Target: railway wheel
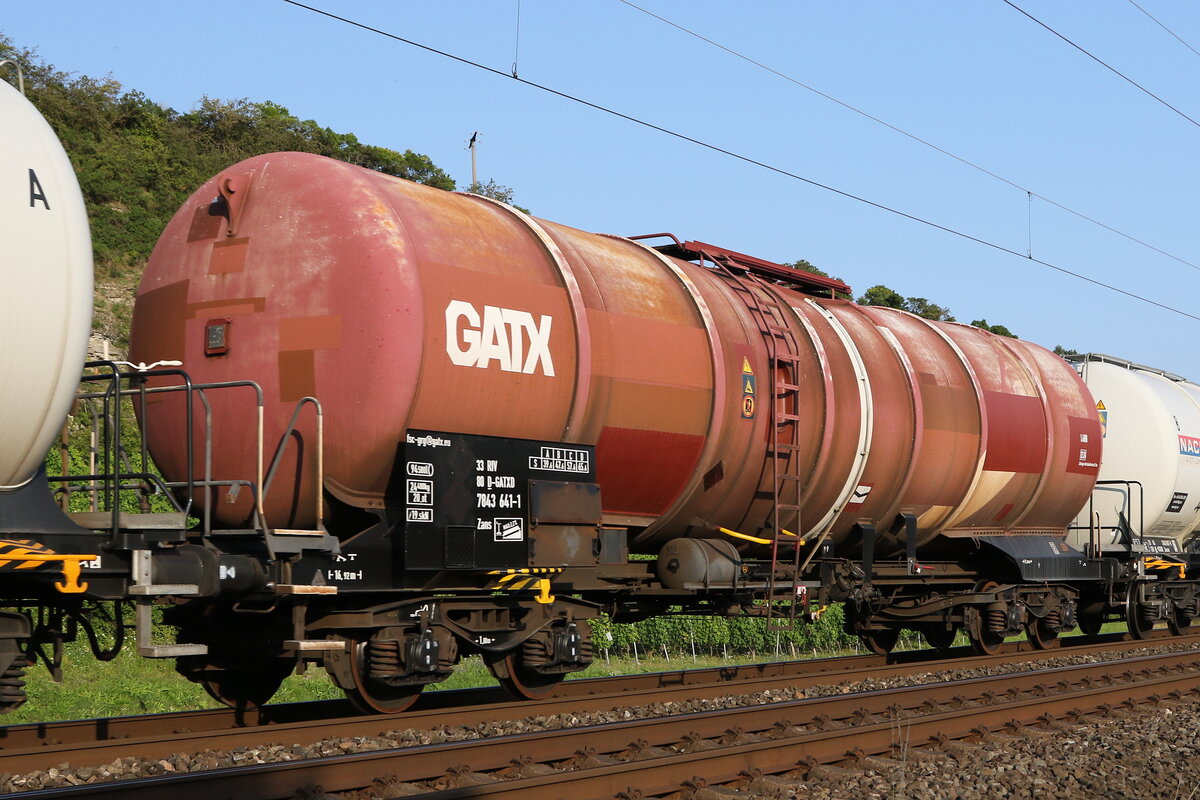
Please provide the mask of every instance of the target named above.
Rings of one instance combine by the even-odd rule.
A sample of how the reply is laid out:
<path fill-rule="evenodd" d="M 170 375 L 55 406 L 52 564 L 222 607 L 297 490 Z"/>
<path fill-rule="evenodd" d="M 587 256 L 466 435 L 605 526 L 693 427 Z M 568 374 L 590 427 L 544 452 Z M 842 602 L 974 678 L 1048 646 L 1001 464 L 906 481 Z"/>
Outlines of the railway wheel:
<path fill-rule="evenodd" d="M 273 664 L 259 668 L 247 667 L 214 669 L 200 672 L 194 678 L 214 700 L 231 708 L 242 710 L 256 709 L 264 706 L 278 690 L 283 681 L 292 672 L 292 664 L 288 662 L 280 665 Z"/>
<path fill-rule="evenodd" d="M 410 683 L 393 685 L 371 676 L 369 671 L 368 654 L 369 645 L 368 641 L 347 640 L 347 651 L 351 656 L 349 660 L 349 669 L 350 685 L 341 685 L 347 697 L 356 708 L 365 713 L 384 714 L 394 714 L 408 710 L 417 700 L 423 687 L 421 683 Z"/>
<path fill-rule="evenodd" d="M 1025 630 L 1028 640 L 1033 648 L 1040 650 L 1048 650 L 1056 647 L 1060 644 L 1058 631 L 1053 629 L 1049 623 L 1056 621 L 1049 618 L 1040 618 L 1030 615 L 1025 624 Z"/>
<path fill-rule="evenodd" d="M 957 634 L 957 628 L 948 628 L 944 625 L 939 623 L 928 623 L 919 628 L 920 633 L 931 647 L 938 650 L 948 650 L 952 647 Z"/>
<path fill-rule="evenodd" d="M 1177 608 L 1174 608 L 1168 618 L 1168 627 L 1172 635 L 1177 636 L 1187 635 L 1191 626 L 1193 620 L 1191 616 Z"/>
<path fill-rule="evenodd" d="M 503 654 L 486 656 L 485 661 L 490 671 L 504 689 L 514 697 L 531 700 L 539 700 L 551 696 L 565 677 L 564 673 L 543 674 L 531 669 L 523 663 L 520 647 L 519 649 Z"/>
<path fill-rule="evenodd" d="M 1100 634 L 1106 615 L 1104 605 L 1099 603 L 1089 606 L 1081 606 L 1077 612 L 1077 623 L 1082 633 L 1089 636 L 1096 636 Z"/>
<path fill-rule="evenodd" d="M 999 651 L 1004 639 L 1003 634 L 994 632 L 988 622 L 993 614 L 1005 612 L 991 610 L 986 605 L 977 609 L 978 613 L 972 615 L 973 619 L 967 627 L 968 638 L 973 649 L 980 655 L 994 655 Z M 992 581 L 986 581 L 976 585 L 975 592 L 987 592 L 998 588 L 998 584 Z"/>
<path fill-rule="evenodd" d="M 860 632 L 859 636 L 868 650 L 879 655 L 885 656 L 889 654 L 898 642 L 900 631 L 898 627 L 879 630 Z"/>
<path fill-rule="evenodd" d="M 1132 638 L 1140 640 L 1148 637 L 1153 628 L 1154 624 L 1152 620 L 1147 619 L 1142 606 L 1138 599 L 1138 587 L 1137 583 L 1131 583 L 1128 590 L 1124 606 L 1128 631 Z"/>
<path fill-rule="evenodd" d="M 887 656 L 899 641 L 900 628 L 889 628 L 865 629 L 865 625 L 870 624 L 870 616 L 862 612 L 860 605 L 848 603 L 845 607 L 844 629 L 847 634 L 853 636 L 858 636 L 866 649 L 878 655 Z"/>

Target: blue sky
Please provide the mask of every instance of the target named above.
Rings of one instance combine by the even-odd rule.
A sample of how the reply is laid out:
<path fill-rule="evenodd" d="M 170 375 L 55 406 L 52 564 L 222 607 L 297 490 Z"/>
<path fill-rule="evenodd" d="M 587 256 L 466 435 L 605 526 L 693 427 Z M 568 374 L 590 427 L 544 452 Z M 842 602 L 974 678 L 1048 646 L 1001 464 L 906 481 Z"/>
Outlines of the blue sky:
<path fill-rule="evenodd" d="M 919 217 L 1036 257 L 1200 316 L 1200 269 L 1156 253 L 1025 194 L 1026 188 L 1197 265 L 1198 128 L 1001 2 L 726 2 L 639 0 L 638 4 L 992 171 L 1023 188 L 1007 185 L 664 24 L 618 0 L 569 3 L 521 0 L 519 50 L 516 46 L 517 0 L 422 3 L 310 0 L 313 5 L 500 70 L 571 94 Z M 587 230 L 624 235 L 667 231 L 782 262 L 804 257 L 861 290 L 877 283 L 948 306 L 960 321 L 986 318 L 1038 343 L 1113 354 L 1200 380 L 1199 322 L 1113 293 L 1038 265 L 490 74 L 274 0 L 202 5 L 135 0 L 107 4 L 44 0 L 7 7 L 0 31 L 66 71 L 113 78 L 176 110 L 190 110 L 201 96 L 268 100 L 369 143 L 426 153 L 465 187 L 471 178 L 466 139 L 478 129 L 480 176 L 514 188 L 517 202 L 540 216 Z M 1020 6 L 1188 115 L 1200 121 L 1200 58 L 1126 0 L 1013 0 Z M 1137 0 L 1140 6 L 1200 50 L 1200 4 L 1178 0 Z"/>

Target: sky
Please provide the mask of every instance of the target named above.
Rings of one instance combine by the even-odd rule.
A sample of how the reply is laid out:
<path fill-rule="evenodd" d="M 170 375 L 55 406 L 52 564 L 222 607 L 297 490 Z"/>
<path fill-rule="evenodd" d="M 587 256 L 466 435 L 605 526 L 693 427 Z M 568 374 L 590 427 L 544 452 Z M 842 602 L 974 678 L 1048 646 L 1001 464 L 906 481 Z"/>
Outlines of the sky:
<path fill-rule="evenodd" d="M 636 0 L 642 11 L 621 0 L 458 0 L 454 3 L 307 0 L 318 8 L 489 67 L 489 72 L 276 0 L 199 5 L 148 0 L 43 0 L 6 7 L 0 31 L 64 71 L 113 79 L 181 112 L 193 108 L 202 96 L 267 100 L 369 144 L 424 153 L 465 187 L 472 179 L 467 139 L 477 130 L 479 177 L 513 188 L 516 202 L 543 218 L 591 231 L 624 235 L 668 232 L 776 261 L 806 259 L 861 291 L 878 284 L 949 307 L 959 321 L 988 320 L 1038 344 L 1111 354 L 1200 381 L 1200 320 L 1140 301 L 1032 261 L 1025 255 L 1200 318 L 1200 255 L 1195 217 L 1200 206 L 1200 54 L 1200 3 L 1169 0 L 1012 0 L 1015 4 L 1161 99 L 1157 101 L 1003 1 L 727 2 L 711 0 Z M 511 78 L 517 76 L 773 167 L 766 168 L 547 93 Z M 993 173 L 998 179 L 796 84 L 800 82 Z M 646 10 L 784 74 L 783 78 L 649 15 Z"/>

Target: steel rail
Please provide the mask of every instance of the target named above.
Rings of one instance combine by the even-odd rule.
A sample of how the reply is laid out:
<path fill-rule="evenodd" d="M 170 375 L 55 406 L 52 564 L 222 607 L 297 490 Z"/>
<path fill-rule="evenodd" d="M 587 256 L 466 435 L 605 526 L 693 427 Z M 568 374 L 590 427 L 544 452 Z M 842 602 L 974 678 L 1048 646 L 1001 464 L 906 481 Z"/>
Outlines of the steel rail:
<path fill-rule="evenodd" d="M 77 765 L 106 763 L 129 754 L 159 758 L 182 752 L 254 746 L 268 740 L 308 745 L 331 736 L 374 736 L 387 729 L 432 729 L 440 726 L 490 723 L 554 713 L 606 711 L 641 703 L 666 702 L 760 692 L 783 687 L 800 688 L 827 683 L 848 683 L 869 679 L 1033 661 L 1069 653 L 1096 653 L 1153 646 L 1151 641 L 1085 643 L 1050 651 L 1022 650 L 1012 653 L 950 660 L 913 658 L 890 664 L 881 655 L 854 656 L 808 662 L 782 662 L 579 680 L 563 683 L 564 694 L 538 701 L 513 701 L 497 688 L 470 689 L 428 693 L 416 710 L 397 716 L 353 716 L 345 700 L 268 706 L 262 712 L 227 709 L 47 724 L 31 724 L 0 729 L 0 772 L 18 774 L 55 766 L 67 761 Z M 1200 644 L 1200 637 L 1172 638 L 1166 642 Z M 916 656 L 936 652 L 929 650 L 892 655 Z"/>
<path fill-rule="evenodd" d="M 854 749 L 870 754 L 889 751 L 901 734 L 911 742 L 923 742 L 941 733 L 952 738 L 1013 723 L 1026 724 L 1149 697 L 1197 692 L 1200 650 L 1191 651 L 831 697 L 816 698 L 551 731 L 193 773 L 26 792 L 27 799 L 73 796 L 96 798 L 158 797 L 169 791 L 175 800 L 230 797 L 285 798 L 305 787 L 320 785 L 326 792 L 368 789 L 377 775 L 407 782 L 452 782 L 456 774 L 511 768 L 512 764 L 573 762 L 586 752 L 591 760 L 607 758 L 609 766 L 573 770 L 558 777 L 573 800 L 611 796 L 636 786 L 645 796 L 673 791 L 695 774 L 693 765 L 702 760 L 704 780 L 731 781 L 749 768 L 775 773 L 793 770 L 807 761 L 841 760 Z M 556 782 L 553 775 L 485 784 L 428 795 L 439 800 L 463 797 L 554 797 L 545 790 Z M 682 754 L 662 749 L 700 740 L 731 746 Z"/>

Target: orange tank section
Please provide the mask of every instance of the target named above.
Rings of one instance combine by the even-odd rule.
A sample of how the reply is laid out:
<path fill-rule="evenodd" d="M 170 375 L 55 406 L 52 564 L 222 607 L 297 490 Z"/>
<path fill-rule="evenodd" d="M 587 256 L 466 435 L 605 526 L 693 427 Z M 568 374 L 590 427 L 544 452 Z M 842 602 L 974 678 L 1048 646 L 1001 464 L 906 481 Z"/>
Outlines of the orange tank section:
<path fill-rule="evenodd" d="M 923 543 L 939 534 L 1062 530 L 1088 498 L 1100 453 L 1081 458 L 1079 441 L 1100 442 L 1091 397 L 1069 365 L 1041 348 L 962 325 L 930 322 L 902 312 L 825 299 L 665 255 L 641 242 L 584 232 L 535 218 L 486 198 L 441 191 L 308 154 L 275 153 L 236 164 L 198 190 L 169 224 L 148 264 L 138 296 L 131 339 L 134 361 L 180 360 L 197 383 L 251 378 L 264 388 L 267 442 L 278 439 L 300 397 L 316 396 L 325 408 L 325 485 L 330 494 L 353 506 L 384 506 L 406 430 L 417 429 L 593 444 L 606 523 L 630 528 L 632 548 L 652 552 L 679 535 L 711 535 L 715 525 L 753 534 L 770 529 L 775 472 L 787 475 L 800 508 L 781 515 L 781 526 L 808 536 L 825 534 L 846 548 L 855 520 L 868 519 L 885 528 L 900 511 L 917 514 Z M 304 420 L 266 501 L 267 520 L 274 527 L 313 525 L 312 425 Z M 255 453 L 253 406 L 213 395 L 214 475 L 253 477 Z M 166 431 L 182 421 L 182 405 L 154 397 L 164 424 L 146 431 L 153 455 L 169 477 L 184 473 L 186 452 Z M 217 518 L 233 525 L 249 515 L 249 499 L 220 497 L 212 505 Z M 224 349 L 206 339 L 213 325 L 224 326 Z"/>

